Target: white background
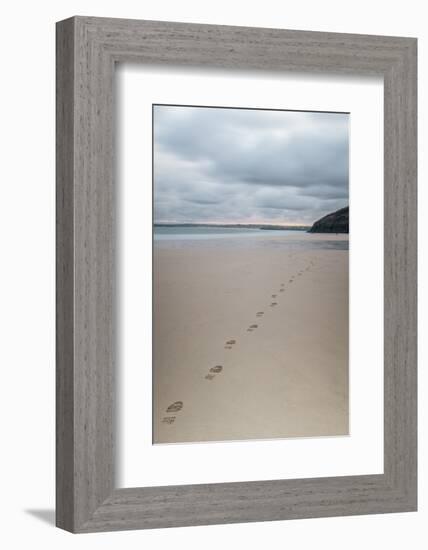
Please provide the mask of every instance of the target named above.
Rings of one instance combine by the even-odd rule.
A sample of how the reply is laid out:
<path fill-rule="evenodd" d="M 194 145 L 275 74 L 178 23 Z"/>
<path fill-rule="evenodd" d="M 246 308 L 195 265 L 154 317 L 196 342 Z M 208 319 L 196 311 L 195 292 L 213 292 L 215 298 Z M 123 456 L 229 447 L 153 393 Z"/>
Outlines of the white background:
<path fill-rule="evenodd" d="M 119 398 L 119 457 L 118 486 L 130 487 L 295 478 L 383 473 L 383 82 L 381 78 L 293 75 L 264 74 L 255 78 L 253 74 L 209 71 L 177 70 L 172 77 L 169 70 L 128 65 L 117 70 L 118 110 L 118 183 L 121 208 L 118 222 L 120 227 L 119 294 L 120 309 L 119 326 L 120 339 L 118 365 L 121 392 Z M 350 160 L 351 249 L 350 254 L 350 436 L 341 437 L 306 438 L 167 445 L 152 445 L 152 396 L 151 325 L 152 321 L 151 294 L 151 204 L 152 103 L 173 103 L 181 104 L 300 109 L 349 112 Z M 361 300 L 361 288 L 365 291 L 365 299 Z"/>
<path fill-rule="evenodd" d="M 428 415 L 426 364 L 428 360 L 426 338 L 421 337 L 419 390 L 420 394 L 420 504 L 418 513 L 251 524 L 73 536 L 52 528 L 54 497 L 54 90 L 54 22 L 73 14 L 170 20 L 328 31 L 417 36 L 419 40 L 420 149 L 419 153 L 420 213 L 427 212 L 428 187 L 423 184 L 427 179 L 428 115 L 426 98 L 428 94 L 427 65 L 428 31 L 423 3 L 418 0 L 409 0 L 404 4 L 383 0 L 350 2 L 309 0 L 289 3 L 266 0 L 262 3 L 224 0 L 213 2 L 147 0 L 143 3 L 129 0 L 82 0 L 31 2 L 16 0 L 2 6 L 2 58 L 1 115 L 2 161 L 0 213 L 1 265 L 0 303 L 1 329 L 0 363 L 3 373 L 0 404 L 2 481 L 0 541 L 5 548 L 37 547 L 46 549 L 151 548 L 206 549 L 240 547 L 253 548 L 352 549 L 385 547 L 389 549 L 426 548 L 427 501 L 428 491 L 426 464 L 428 460 L 426 420 Z M 428 216 L 420 216 L 420 280 L 428 279 L 427 257 L 424 236 L 428 231 Z M 426 334 L 428 329 L 425 309 L 420 308 L 420 335 Z M 421 307 L 427 304 L 426 286 L 421 286 L 419 294 Z"/>

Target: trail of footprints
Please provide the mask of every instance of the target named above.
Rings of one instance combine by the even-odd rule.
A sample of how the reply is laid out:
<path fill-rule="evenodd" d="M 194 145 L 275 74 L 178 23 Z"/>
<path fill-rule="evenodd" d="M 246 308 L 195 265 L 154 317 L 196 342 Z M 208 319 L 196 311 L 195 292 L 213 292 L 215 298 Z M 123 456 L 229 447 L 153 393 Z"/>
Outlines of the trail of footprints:
<path fill-rule="evenodd" d="M 204 377 L 207 381 L 212 381 L 215 377 L 223 372 L 223 365 L 215 365 L 209 369 L 208 373 Z M 183 401 L 176 401 L 167 407 L 166 412 L 167 414 L 172 413 L 177 413 L 181 411 L 183 407 Z M 296 278 L 302 276 L 304 272 L 309 271 L 314 266 L 314 262 L 312 259 L 307 266 L 299 271 L 294 275 L 292 275 L 288 282 L 290 284 L 294 282 Z M 224 348 L 232 351 L 237 343 L 237 339 L 229 339 L 224 343 Z M 162 423 L 172 425 L 175 421 L 177 417 L 175 414 L 163 417 Z M 270 297 L 274 300 L 278 298 L 278 293 L 282 293 L 286 290 L 284 281 L 282 282 L 277 292 Z M 259 325 L 254 323 L 250 325 L 246 330 L 251 333 L 258 329 Z M 260 319 L 264 316 L 265 312 L 263 311 L 256 312 L 256 317 Z M 273 308 L 279 305 L 277 301 L 273 301 L 268 305 Z"/>

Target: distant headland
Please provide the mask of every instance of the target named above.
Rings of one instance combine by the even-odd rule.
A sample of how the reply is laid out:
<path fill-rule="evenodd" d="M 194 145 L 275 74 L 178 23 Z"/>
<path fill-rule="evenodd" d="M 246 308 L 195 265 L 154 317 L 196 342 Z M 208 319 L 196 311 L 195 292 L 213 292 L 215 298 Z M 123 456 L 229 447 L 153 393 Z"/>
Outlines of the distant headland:
<path fill-rule="evenodd" d="M 187 223 L 165 222 L 154 223 L 154 227 L 203 227 L 226 228 L 256 229 L 265 230 L 287 230 L 308 231 L 310 228 L 310 226 L 297 225 L 288 225 L 266 224 L 243 224 L 239 223 L 237 224 L 227 223 L 223 224 L 219 223 Z"/>
<path fill-rule="evenodd" d="M 309 232 L 314 233 L 349 233 L 349 206 L 348 206 L 329 214 L 314 222 L 312 226 L 309 230 Z"/>

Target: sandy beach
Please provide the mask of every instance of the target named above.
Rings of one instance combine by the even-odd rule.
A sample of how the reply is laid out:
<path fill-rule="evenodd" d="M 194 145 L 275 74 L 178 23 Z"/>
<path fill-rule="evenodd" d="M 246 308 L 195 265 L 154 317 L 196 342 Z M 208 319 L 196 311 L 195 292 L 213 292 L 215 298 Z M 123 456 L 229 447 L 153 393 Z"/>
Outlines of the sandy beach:
<path fill-rule="evenodd" d="M 322 235 L 294 232 L 305 246 L 287 246 L 282 235 L 243 240 L 234 244 L 220 239 L 182 242 L 173 241 L 155 242 L 154 255 L 153 443 L 168 443 L 343 435 L 348 434 L 348 250 L 334 248 L 334 242 L 347 240 L 348 236 Z M 323 240 L 332 243 L 331 247 L 318 246 Z"/>

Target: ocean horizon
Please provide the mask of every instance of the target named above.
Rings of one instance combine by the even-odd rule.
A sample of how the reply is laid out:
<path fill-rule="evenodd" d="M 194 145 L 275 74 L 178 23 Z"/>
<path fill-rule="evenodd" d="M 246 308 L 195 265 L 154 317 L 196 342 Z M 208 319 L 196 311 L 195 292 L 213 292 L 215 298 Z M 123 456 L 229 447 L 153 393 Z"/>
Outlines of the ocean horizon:
<path fill-rule="evenodd" d="M 290 234 L 294 234 L 298 232 L 306 231 L 306 229 L 297 228 L 295 229 L 262 229 L 259 227 L 235 226 L 235 227 L 230 226 L 212 225 L 182 225 L 176 224 L 166 225 L 158 225 L 154 224 L 154 240 L 177 239 L 206 239 L 227 238 L 264 237 L 269 235 Z"/>

